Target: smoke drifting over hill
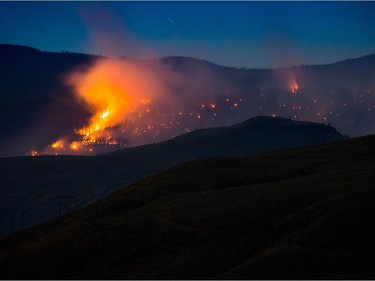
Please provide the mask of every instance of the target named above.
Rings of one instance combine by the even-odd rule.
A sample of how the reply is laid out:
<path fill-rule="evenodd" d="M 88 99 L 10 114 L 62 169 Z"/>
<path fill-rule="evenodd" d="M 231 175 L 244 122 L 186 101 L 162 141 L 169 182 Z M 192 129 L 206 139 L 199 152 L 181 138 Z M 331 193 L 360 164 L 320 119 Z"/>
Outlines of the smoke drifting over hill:
<path fill-rule="evenodd" d="M 133 146 L 164 140 L 176 135 L 193 130 L 197 127 L 194 123 L 203 118 L 203 113 L 198 110 L 206 108 L 211 111 L 213 117 L 217 116 L 215 110 L 217 106 L 216 101 L 219 97 L 220 81 L 212 75 L 211 70 L 205 67 L 194 68 L 192 74 L 179 73 L 169 65 L 157 60 L 149 62 L 132 61 L 119 59 L 98 59 L 88 68 L 71 71 L 65 80 L 67 85 L 71 87 L 76 99 L 84 105 L 89 114 L 85 124 L 71 132 L 68 136 L 62 136 L 38 154 L 84 153 L 96 153 L 99 145 L 103 145 L 113 148 Z M 238 107 L 238 103 L 233 101 L 233 108 Z M 209 125 L 198 126 L 198 129 Z"/>

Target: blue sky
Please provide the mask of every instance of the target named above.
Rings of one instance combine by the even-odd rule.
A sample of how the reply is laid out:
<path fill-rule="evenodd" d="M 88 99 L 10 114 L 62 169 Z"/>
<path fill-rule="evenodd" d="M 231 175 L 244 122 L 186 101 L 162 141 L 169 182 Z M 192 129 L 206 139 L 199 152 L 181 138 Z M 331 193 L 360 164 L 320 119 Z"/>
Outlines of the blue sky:
<path fill-rule="evenodd" d="M 0 2 L 0 43 L 6 43 L 26 45 L 49 51 L 67 51 L 98 53 L 104 55 L 138 57 L 161 57 L 171 55 L 189 56 L 204 59 L 227 66 L 245 66 L 251 68 L 259 68 L 285 66 L 300 64 L 320 64 L 375 53 L 375 2 L 138 2 Z"/>

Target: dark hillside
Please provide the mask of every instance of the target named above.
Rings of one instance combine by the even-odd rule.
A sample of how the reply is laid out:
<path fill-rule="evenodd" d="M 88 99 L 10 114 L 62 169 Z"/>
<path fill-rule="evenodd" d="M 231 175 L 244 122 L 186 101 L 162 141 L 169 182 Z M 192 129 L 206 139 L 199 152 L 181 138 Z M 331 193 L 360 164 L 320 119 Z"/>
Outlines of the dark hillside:
<path fill-rule="evenodd" d="M 189 133 L 165 142 L 131 148 L 93 157 L 77 157 L 51 156 L 0 158 L 0 209 L 28 209 L 27 222 L 28 226 L 56 217 L 58 213 L 58 203 L 56 196 L 68 195 L 73 196 L 75 202 L 72 208 L 79 208 L 130 184 L 182 162 L 202 158 L 232 156 L 245 156 L 266 151 L 285 149 L 324 143 L 345 139 L 332 127 L 314 123 L 293 121 L 283 118 L 257 117 L 237 125 L 225 127 L 207 129 Z M 54 130 L 45 130 L 40 134 L 53 134 Z M 31 139 L 24 138 L 25 143 Z M 51 122 L 50 118 L 43 121 Z"/>
<path fill-rule="evenodd" d="M 54 279 L 227 279 L 375 279 L 375 245 L 374 240 L 375 230 L 374 179 L 375 165 L 375 136 L 369 136 L 329 144 L 264 154 L 243 158 L 216 158 L 185 163 L 137 183 L 76 213 L 42 225 L 0 241 L 1 278 Z"/>

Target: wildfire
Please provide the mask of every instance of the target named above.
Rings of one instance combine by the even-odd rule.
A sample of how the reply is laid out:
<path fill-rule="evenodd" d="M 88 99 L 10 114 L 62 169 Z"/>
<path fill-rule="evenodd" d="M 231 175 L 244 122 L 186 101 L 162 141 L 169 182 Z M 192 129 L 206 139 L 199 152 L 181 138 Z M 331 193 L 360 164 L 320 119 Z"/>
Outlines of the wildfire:
<path fill-rule="evenodd" d="M 296 81 L 297 80 L 293 79 L 289 82 L 289 88 L 292 93 L 296 95 L 299 88 L 299 86 Z"/>
<path fill-rule="evenodd" d="M 89 68 L 72 72 L 66 79 L 67 84 L 72 88 L 75 95 L 84 107 L 86 117 L 82 126 L 76 126 L 69 132 L 61 135 L 40 152 L 41 155 L 53 155 L 68 154 L 87 155 L 98 154 L 122 148 L 145 144 L 152 142 L 165 140 L 179 134 L 201 128 L 208 127 L 232 112 L 239 112 L 242 108 L 243 101 L 241 96 L 233 96 L 228 93 L 199 97 L 195 95 L 195 88 L 191 90 L 193 94 L 181 94 L 175 91 L 175 84 L 185 82 L 166 65 L 154 65 L 153 68 L 136 62 L 118 59 L 100 59 Z M 189 89 L 186 93 L 190 93 Z"/>
<path fill-rule="evenodd" d="M 76 133 L 82 136 L 82 140 L 83 144 L 95 143 L 99 141 L 111 144 L 117 143 L 107 129 L 119 126 L 129 120 L 131 115 L 150 105 L 160 89 L 162 88 L 159 81 L 146 70 L 141 68 L 133 63 L 116 60 L 104 60 L 99 62 L 86 73 L 75 73 L 70 78 L 69 83 L 74 86 L 77 96 L 84 100 L 88 104 L 92 111 L 92 116 L 85 127 L 77 129 Z"/>
<path fill-rule="evenodd" d="M 43 153 L 50 154 L 88 152 L 93 152 L 95 145 L 120 146 L 128 146 L 123 140 L 125 136 L 137 130 L 137 135 L 146 132 L 141 126 L 149 122 L 146 118 L 155 104 L 165 103 L 167 92 L 157 76 L 148 69 L 133 62 L 121 60 L 112 60 L 104 59 L 99 61 L 86 71 L 77 71 L 70 74 L 66 81 L 68 85 L 72 86 L 77 97 L 85 103 L 91 112 L 91 116 L 87 121 L 86 125 L 80 128 L 75 129 L 72 136 L 63 138 L 52 143 Z M 153 127 L 147 126 L 148 130 Z"/>

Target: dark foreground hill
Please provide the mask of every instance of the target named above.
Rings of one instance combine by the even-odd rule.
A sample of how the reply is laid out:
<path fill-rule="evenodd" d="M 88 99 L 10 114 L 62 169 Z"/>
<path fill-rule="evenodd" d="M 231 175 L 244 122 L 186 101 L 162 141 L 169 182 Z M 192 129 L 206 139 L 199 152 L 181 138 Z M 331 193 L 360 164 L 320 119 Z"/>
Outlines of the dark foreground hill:
<path fill-rule="evenodd" d="M 190 160 L 203 158 L 225 156 L 245 156 L 261 152 L 313 145 L 344 139 L 334 128 L 321 124 L 294 121 L 283 118 L 257 117 L 233 126 L 201 130 L 190 133 L 165 142 L 122 150 L 108 154 L 92 157 L 54 156 L 26 157 L 4 158 L 0 160 L 0 210 L 9 209 L 18 209 L 17 213 L 13 215 L 13 224 L 11 220 L 11 211 L 7 210 L 3 231 L 7 234 L 11 229 L 12 223 L 14 229 L 20 229 L 22 225 L 22 210 L 27 210 L 24 220 L 24 226 L 29 226 L 57 216 L 60 211 L 59 196 L 73 196 L 73 198 L 62 202 L 65 206 L 69 205 L 70 210 L 80 208 L 121 188 L 179 163 Z"/>
<path fill-rule="evenodd" d="M 2 240 L 0 244 L 0 276 L 4 279 L 16 278 L 41 279 L 208 279 L 375 279 L 375 247 L 375 187 L 375 136 L 368 136 L 314 147 L 262 154 L 245 158 L 215 158 L 184 163 L 135 184 L 77 212 Z"/>

